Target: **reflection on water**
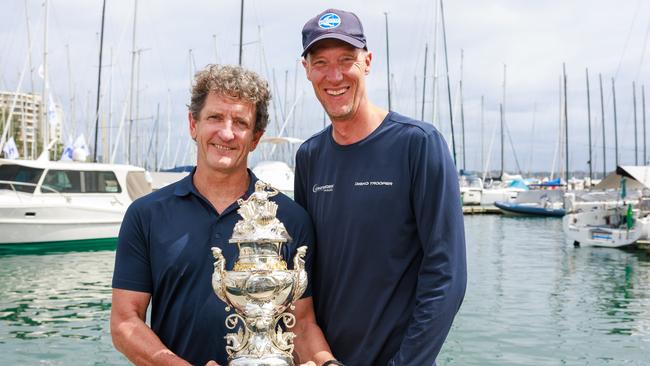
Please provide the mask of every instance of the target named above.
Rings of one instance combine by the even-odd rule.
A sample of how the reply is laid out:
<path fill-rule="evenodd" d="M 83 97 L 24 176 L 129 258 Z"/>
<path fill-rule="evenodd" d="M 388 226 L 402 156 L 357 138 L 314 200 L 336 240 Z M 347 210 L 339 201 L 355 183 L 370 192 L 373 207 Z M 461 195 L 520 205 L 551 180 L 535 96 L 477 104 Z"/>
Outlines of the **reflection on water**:
<path fill-rule="evenodd" d="M 110 312 L 110 280 L 112 276 L 114 251 L 98 251 L 94 252 L 74 252 L 44 255 L 0 255 L 0 349 L 2 364 L 11 365 L 25 364 L 66 365 L 126 365 L 127 361 L 113 350 L 108 329 L 108 316 Z"/>
<path fill-rule="evenodd" d="M 560 219 L 520 219 L 495 216 L 466 216 L 468 259 L 468 291 L 461 311 L 439 358 L 438 365 L 650 365 L 650 258 L 641 251 L 598 248 L 575 248 L 564 241 Z M 0 364 L 87 365 L 127 365 L 128 361 L 113 349 L 109 333 L 110 287 L 115 251 L 103 251 L 0 255 Z"/>
<path fill-rule="evenodd" d="M 650 259 L 643 251 L 600 248 L 576 248 L 566 244 L 561 227 L 561 221 L 556 219 L 529 219 L 492 216 L 466 217 L 468 257 L 468 289 L 466 299 L 439 360 L 441 365 L 650 365 Z"/>

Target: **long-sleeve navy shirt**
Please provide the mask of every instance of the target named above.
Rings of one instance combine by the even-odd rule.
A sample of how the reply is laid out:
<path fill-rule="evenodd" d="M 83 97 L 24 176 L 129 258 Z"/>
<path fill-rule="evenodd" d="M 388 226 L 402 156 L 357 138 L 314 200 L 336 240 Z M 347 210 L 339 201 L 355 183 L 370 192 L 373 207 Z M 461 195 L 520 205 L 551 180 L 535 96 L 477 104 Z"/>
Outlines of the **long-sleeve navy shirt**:
<path fill-rule="evenodd" d="M 308 140 L 300 147 L 296 159 L 295 198 L 310 214 L 314 222 L 316 237 L 312 290 L 317 319 L 336 357 L 346 364 L 357 366 L 370 365 L 433 365 L 447 335 L 464 296 L 466 285 L 466 258 L 463 219 L 456 171 L 444 139 L 434 127 L 391 112 L 376 130 L 363 140 L 350 145 L 339 145 L 332 138 L 331 126 Z"/>

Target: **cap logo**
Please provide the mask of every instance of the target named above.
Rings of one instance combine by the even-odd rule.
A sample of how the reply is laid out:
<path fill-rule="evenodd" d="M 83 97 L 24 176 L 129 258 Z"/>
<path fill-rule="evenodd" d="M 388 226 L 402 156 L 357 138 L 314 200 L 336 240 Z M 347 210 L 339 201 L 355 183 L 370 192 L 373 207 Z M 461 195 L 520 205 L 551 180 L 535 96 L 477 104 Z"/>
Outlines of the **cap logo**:
<path fill-rule="evenodd" d="M 326 13 L 319 18 L 318 23 L 319 27 L 323 29 L 332 29 L 337 27 L 340 25 L 341 21 L 340 17 L 336 14 L 332 13 Z"/>

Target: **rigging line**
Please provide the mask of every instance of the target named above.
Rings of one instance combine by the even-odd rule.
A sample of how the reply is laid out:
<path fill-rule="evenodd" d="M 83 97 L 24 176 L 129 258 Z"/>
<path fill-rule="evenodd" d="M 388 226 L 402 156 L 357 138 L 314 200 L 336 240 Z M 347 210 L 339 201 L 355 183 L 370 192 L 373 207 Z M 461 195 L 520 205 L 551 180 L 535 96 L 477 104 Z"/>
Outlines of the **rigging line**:
<path fill-rule="evenodd" d="M 619 62 L 614 75 L 614 79 L 616 79 L 620 70 L 622 63 L 626 53 L 634 26 L 636 22 L 637 16 L 639 12 L 639 8 L 641 1 L 642 0 L 637 0 L 636 7 L 634 13 L 633 19 L 630 25 L 629 31 L 628 31 L 621 56 L 619 60 Z"/>
<path fill-rule="evenodd" d="M 511 134 L 508 127 L 507 123 L 504 118 L 504 125 L 507 136 L 508 134 L 508 139 L 513 153 L 513 157 L 514 157 L 518 173 L 521 175 L 523 175 L 517 156 L 514 144 L 513 143 Z"/>
<path fill-rule="evenodd" d="M 483 168 L 482 177 L 483 182 L 485 182 L 486 177 L 489 167 L 491 159 L 493 145 L 495 140 L 496 132 L 498 129 L 498 123 L 495 123 L 494 128 L 493 128 L 488 149 L 485 159 Z"/>
<path fill-rule="evenodd" d="M 20 53 L 15 51 L 14 50 L 14 44 L 21 38 L 15 35 L 15 33 L 20 33 L 22 27 L 18 24 L 22 23 L 22 18 L 16 17 L 11 17 L 13 22 L 12 24 L 3 23 L 3 28 L 10 29 L 13 31 L 7 33 L 7 38 L 3 33 L 0 42 L 3 46 L 0 50 L 0 74 L 1 72 L 0 79 L 5 84 L 7 84 L 4 74 L 10 67 L 7 66 L 14 55 Z M 18 2 L 14 2 L 15 9 L 7 9 L 3 7 L 3 11 L 7 14 L 19 14 L 18 6 Z M 17 70 L 21 70 L 18 66 Z M 21 46 L 16 46 L 17 48 Z"/>
<path fill-rule="evenodd" d="M 638 68 L 634 80 L 638 80 L 640 74 L 644 65 L 644 60 L 647 47 L 648 38 L 650 34 L 650 17 L 649 15 L 648 22 L 648 23 L 644 37 L 642 50 L 641 52 L 641 56 Z"/>

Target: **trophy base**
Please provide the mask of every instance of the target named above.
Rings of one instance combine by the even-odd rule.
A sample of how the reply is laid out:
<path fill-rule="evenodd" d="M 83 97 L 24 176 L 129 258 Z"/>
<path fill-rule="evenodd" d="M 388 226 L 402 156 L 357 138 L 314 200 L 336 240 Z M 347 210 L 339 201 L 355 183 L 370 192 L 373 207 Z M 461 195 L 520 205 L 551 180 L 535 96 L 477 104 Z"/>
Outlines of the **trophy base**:
<path fill-rule="evenodd" d="M 229 361 L 228 366 L 294 366 L 293 360 L 289 357 L 284 356 L 280 355 L 272 355 L 261 358 L 256 358 L 248 356 L 244 356 L 233 359 Z"/>

